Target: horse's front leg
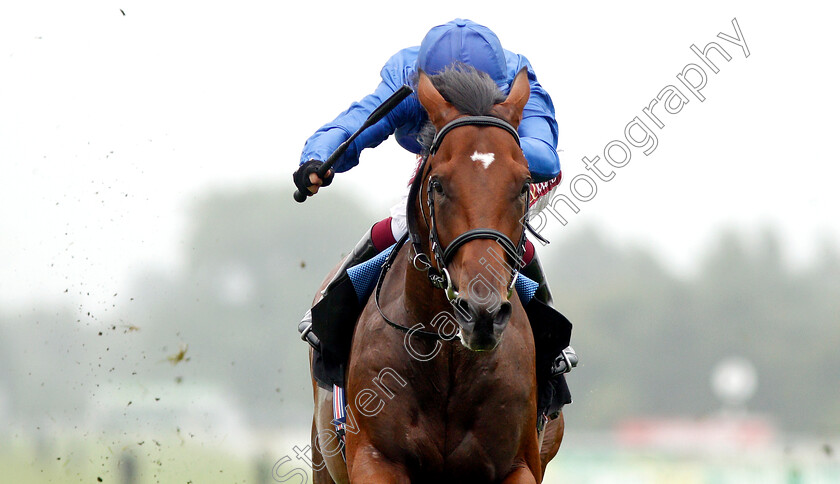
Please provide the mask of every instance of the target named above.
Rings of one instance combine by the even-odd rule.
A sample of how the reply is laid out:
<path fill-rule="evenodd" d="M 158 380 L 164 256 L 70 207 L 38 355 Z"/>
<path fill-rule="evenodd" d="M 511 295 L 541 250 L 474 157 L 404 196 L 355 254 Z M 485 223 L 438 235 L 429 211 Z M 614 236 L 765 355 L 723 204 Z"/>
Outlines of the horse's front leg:
<path fill-rule="evenodd" d="M 521 450 L 522 453 L 515 459 L 512 470 L 501 482 L 501 484 L 537 484 L 542 482 L 542 475 L 540 463 L 539 449 L 537 447 L 537 439 L 535 434 L 532 448 L 530 444 L 524 449 Z"/>
<path fill-rule="evenodd" d="M 537 479 L 529 468 L 525 467 L 519 467 L 509 474 L 502 482 L 502 484 L 537 484 Z"/>
<path fill-rule="evenodd" d="M 545 426 L 543 433 L 542 442 L 540 451 L 541 467 L 543 475 L 545 475 L 545 471 L 548 464 L 556 455 L 560 447 L 564 434 L 564 418 L 562 410 L 558 417 L 548 422 Z"/>
<path fill-rule="evenodd" d="M 411 481 L 404 467 L 400 464 L 391 461 L 370 443 L 365 442 L 354 446 L 356 448 L 351 452 L 348 448 L 348 471 L 351 483 L 378 484 L 410 484 Z"/>

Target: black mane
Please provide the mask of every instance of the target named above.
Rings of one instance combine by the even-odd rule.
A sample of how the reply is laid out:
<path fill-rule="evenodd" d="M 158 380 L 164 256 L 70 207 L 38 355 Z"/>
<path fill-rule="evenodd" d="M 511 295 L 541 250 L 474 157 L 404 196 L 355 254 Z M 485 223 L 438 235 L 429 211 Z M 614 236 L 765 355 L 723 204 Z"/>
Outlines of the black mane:
<path fill-rule="evenodd" d="M 456 63 L 449 66 L 439 74 L 429 76 L 432 83 L 439 93 L 461 113 L 476 116 L 489 115 L 493 105 L 503 102 L 506 98 L 489 75 L 470 66 L 462 63 Z M 422 147 L 422 155 L 426 157 L 436 132 L 431 122 L 427 122 L 421 130 L 417 138 Z"/>

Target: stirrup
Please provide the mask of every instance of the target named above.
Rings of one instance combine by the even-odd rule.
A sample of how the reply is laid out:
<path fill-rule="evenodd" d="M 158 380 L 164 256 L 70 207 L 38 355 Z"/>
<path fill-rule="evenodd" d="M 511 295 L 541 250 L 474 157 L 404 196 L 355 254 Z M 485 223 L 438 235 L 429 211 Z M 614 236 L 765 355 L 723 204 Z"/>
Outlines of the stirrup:
<path fill-rule="evenodd" d="M 320 348 L 320 341 L 316 335 L 312 332 L 313 324 L 312 320 L 311 309 L 308 309 L 298 326 L 298 330 L 301 334 L 300 339 L 310 344 L 314 349 L 319 350 Z"/>
<path fill-rule="evenodd" d="M 561 353 L 554 362 L 551 368 L 551 375 L 556 376 L 568 373 L 578 365 L 579 358 L 572 347 L 568 345 Z"/>

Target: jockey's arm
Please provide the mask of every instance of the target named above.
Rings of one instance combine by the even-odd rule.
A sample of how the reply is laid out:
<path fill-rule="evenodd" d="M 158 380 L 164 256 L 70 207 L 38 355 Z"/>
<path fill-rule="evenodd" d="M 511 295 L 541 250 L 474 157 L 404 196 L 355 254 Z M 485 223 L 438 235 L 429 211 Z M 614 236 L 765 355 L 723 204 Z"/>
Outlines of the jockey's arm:
<path fill-rule="evenodd" d="M 555 117 L 554 107 L 550 97 L 533 77 L 529 76 L 531 81 L 531 93 L 523 113 L 523 118 L 518 129 L 521 139 L 521 146 L 533 178 L 535 182 L 547 181 L 559 175 L 561 171 L 560 163 L 556 148 L 558 143 L 558 127 Z"/>
<path fill-rule="evenodd" d="M 528 66 L 531 94 L 523 112 L 523 118 L 518 129 L 524 154 L 529 163 L 529 167 L 535 182 L 550 180 L 560 174 L 560 164 L 556 149 L 558 141 L 558 131 L 552 99 L 538 82 L 526 58 L 511 53 L 509 67 L 515 67 L 515 73 L 523 66 Z M 300 160 L 301 165 L 311 159 L 323 161 L 343 142 L 364 123 L 370 113 L 402 85 L 407 82 L 407 66 L 413 65 L 417 47 L 412 47 L 400 51 L 391 58 L 381 71 L 382 81 L 373 93 L 354 103 L 332 121 L 321 127 L 306 141 Z M 401 127 L 409 126 L 408 132 L 416 130 L 411 123 L 417 121 L 416 111 L 422 109 L 413 95 L 399 105 L 378 123 L 361 133 L 334 165 L 333 172 L 345 172 L 359 163 L 359 154 L 364 148 L 375 147 Z M 419 145 L 413 148 L 408 146 L 407 140 L 399 139 L 400 143 L 410 151 L 419 152 Z M 309 180 L 318 185 L 320 180 L 312 173 Z"/>
<path fill-rule="evenodd" d="M 402 50 L 390 60 L 381 71 L 382 80 L 373 93 L 352 104 L 348 109 L 340 114 L 332 121 L 319 128 L 306 142 L 300 158 L 301 165 L 311 159 L 326 160 L 333 151 L 361 126 L 372 112 L 405 83 L 403 70 L 400 64 L 404 55 Z M 345 172 L 358 164 L 361 151 L 378 145 L 392 134 L 412 116 L 410 112 L 412 102 L 410 98 L 395 108 L 377 123 L 359 134 L 333 166 L 335 172 Z"/>

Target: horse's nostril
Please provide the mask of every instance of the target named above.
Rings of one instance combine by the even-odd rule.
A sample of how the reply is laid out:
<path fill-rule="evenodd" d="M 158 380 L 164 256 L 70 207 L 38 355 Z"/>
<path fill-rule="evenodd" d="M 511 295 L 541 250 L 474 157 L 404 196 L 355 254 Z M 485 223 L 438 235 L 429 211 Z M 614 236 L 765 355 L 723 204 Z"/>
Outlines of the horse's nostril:
<path fill-rule="evenodd" d="M 473 312 L 469 303 L 466 299 L 460 298 L 455 303 L 455 308 L 465 320 L 469 321 L 474 319 L 473 316 Z"/>
<path fill-rule="evenodd" d="M 512 313 L 512 307 L 510 302 L 504 300 L 500 305 L 494 316 L 494 325 L 506 325 L 509 320 Z"/>

